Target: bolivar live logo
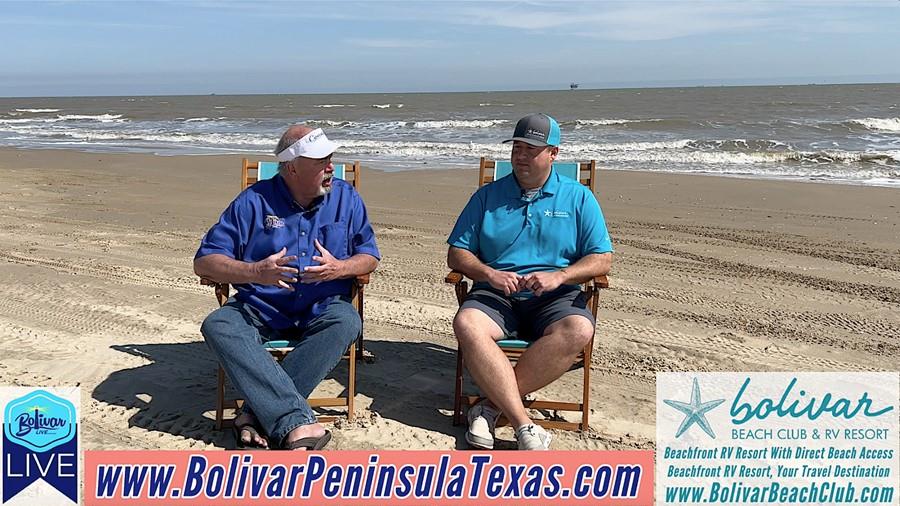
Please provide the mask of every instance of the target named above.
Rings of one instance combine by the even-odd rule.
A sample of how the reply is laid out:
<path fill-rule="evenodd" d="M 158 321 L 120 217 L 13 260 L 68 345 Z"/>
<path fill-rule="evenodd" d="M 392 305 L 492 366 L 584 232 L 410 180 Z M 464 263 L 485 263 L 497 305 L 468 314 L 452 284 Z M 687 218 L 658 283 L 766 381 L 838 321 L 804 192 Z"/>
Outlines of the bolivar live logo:
<path fill-rule="evenodd" d="M 48 494 L 32 490 L 31 496 L 40 495 L 40 504 L 69 504 L 78 502 L 78 424 L 76 406 L 69 400 L 42 389 L 4 388 L 6 395 L 12 390 L 17 397 L 3 396 L 3 400 L 10 399 L 3 404 L 2 489 L 2 504 L 10 502 L 20 493 L 39 480 L 43 480 L 63 495 L 61 496 L 50 490 Z M 74 393 L 66 396 L 78 400 L 80 396 L 78 390 L 74 388 Z"/>

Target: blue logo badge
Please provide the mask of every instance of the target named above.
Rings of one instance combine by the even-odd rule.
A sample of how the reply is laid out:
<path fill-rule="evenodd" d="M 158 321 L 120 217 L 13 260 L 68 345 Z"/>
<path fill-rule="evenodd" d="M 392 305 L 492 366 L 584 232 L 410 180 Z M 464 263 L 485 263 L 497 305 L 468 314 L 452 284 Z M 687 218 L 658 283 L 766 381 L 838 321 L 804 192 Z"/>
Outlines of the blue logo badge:
<path fill-rule="evenodd" d="M 48 451 L 72 440 L 76 435 L 75 414 L 75 406 L 70 402 L 42 390 L 38 390 L 32 393 L 8 403 L 4 411 L 4 431 L 7 439 L 36 452 Z"/>
<path fill-rule="evenodd" d="M 42 479 L 74 502 L 78 501 L 78 476 L 77 415 L 75 406 L 71 401 L 44 390 L 37 389 L 21 397 L 12 399 L 3 407 L 3 464 L 2 468 L 3 492 L 1 500 L 5 503 L 37 480 Z M 77 389 L 73 396 L 76 400 L 80 395 Z"/>

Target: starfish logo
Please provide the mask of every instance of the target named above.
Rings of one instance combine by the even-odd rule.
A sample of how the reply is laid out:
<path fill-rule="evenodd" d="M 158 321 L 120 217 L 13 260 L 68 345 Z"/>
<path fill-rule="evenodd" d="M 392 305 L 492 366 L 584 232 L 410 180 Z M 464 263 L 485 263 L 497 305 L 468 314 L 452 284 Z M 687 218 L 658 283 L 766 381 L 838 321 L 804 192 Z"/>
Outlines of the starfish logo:
<path fill-rule="evenodd" d="M 674 400 L 663 400 L 664 403 L 685 414 L 685 418 L 677 430 L 675 437 L 678 438 L 691 427 L 695 422 L 708 435 L 715 440 L 715 434 L 706 418 L 705 414 L 715 408 L 725 401 L 725 399 L 719 399 L 705 402 L 701 402 L 700 397 L 700 389 L 697 377 L 693 378 L 693 384 L 690 403 L 687 403 Z"/>

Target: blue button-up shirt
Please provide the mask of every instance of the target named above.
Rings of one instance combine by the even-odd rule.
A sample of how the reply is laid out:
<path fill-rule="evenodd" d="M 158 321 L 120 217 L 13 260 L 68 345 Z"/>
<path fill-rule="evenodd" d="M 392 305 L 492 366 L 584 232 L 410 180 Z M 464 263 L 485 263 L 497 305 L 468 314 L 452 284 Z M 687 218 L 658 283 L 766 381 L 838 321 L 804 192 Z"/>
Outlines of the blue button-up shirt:
<path fill-rule="evenodd" d="M 287 247 L 286 256 L 297 256 L 297 261 L 288 265 L 299 269 L 302 275 L 304 267 L 318 264 L 310 259 L 320 254 L 313 243 L 316 238 L 336 259 L 345 259 L 357 254 L 366 254 L 381 259 L 362 199 L 352 186 L 344 181 L 334 179 L 329 193 L 315 201 L 308 210 L 295 202 L 286 184 L 279 174 L 271 179 L 258 182 L 238 195 L 203 238 L 194 259 L 211 254 L 220 254 L 246 262 L 257 262 Z M 264 321 L 274 329 L 301 327 L 318 314 L 334 297 L 350 294 L 352 280 L 345 279 L 315 284 L 295 283 L 293 292 L 276 286 L 253 284 L 238 284 L 236 297 L 259 310 Z"/>
<path fill-rule="evenodd" d="M 588 254 L 611 252 L 612 246 L 603 215 L 597 200 L 588 188 L 573 179 L 561 176 L 553 169 L 544 185 L 531 200 L 525 199 L 513 173 L 480 188 L 472 197 L 462 212 L 447 241 L 449 245 L 468 250 L 493 269 L 525 275 L 532 272 L 558 270 L 573 264 Z"/>

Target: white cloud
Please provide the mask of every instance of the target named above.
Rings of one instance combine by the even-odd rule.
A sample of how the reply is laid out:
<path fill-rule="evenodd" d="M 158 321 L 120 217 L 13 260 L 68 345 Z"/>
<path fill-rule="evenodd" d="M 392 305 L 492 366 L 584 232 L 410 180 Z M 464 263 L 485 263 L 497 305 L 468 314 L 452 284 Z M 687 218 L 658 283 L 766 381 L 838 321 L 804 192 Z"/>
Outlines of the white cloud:
<path fill-rule="evenodd" d="M 772 23 L 769 17 L 770 8 L 761 4 L 717 2 L 634 2 L 630 3 L 610 2 L 579 2 L 511 8 L 507 5 L 488 4 L 464 9 L 459 22 L 529 30 L 563 29 L 570 27 L 575 35 L 617 40 L 660 40 L 691 35 L 759 28 Z M 592 31 L 584 31 L 585 26 L 593 27 Z"/>
<path fill-rule="evenodd" d="M 622 41 L 663 40 L 687 36 L 748 31 L 781 30 L 818 33 L 848 33 L 861 31 L 866 23 L 852 20 L 855 15 L 864 18 L 870 8 L 898 8 L 897 1 L 881 0 L 796 0 L 789 2 L 770 0 L 654 0 L 536 1 L 353 1 L 315 2 L 193 0 L 187 5 L 220 11 L 234 11 L 246 16 L 280 19 L 295 19 L 346 22 L 358 21 L 404 23 L 430 27 L 436 31 L 449 25 L 468 25 L 514 29 L 528 31 L 571 30 L 574 35 Z M 182 4 L 185 0 L 168 0 Z M 371 47 L 396 47 L 388 45 Z"/>

